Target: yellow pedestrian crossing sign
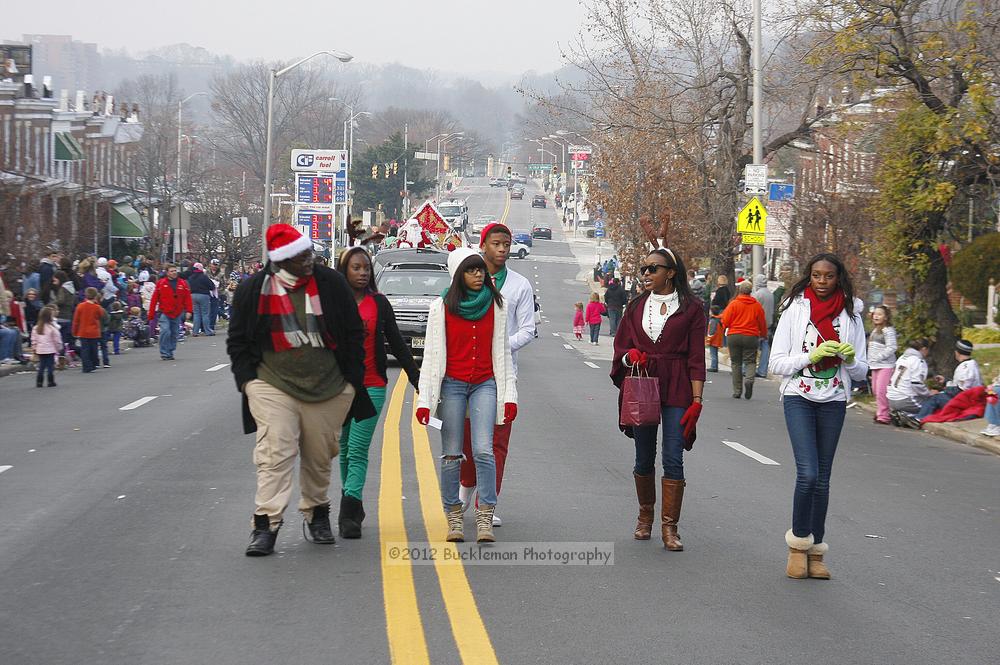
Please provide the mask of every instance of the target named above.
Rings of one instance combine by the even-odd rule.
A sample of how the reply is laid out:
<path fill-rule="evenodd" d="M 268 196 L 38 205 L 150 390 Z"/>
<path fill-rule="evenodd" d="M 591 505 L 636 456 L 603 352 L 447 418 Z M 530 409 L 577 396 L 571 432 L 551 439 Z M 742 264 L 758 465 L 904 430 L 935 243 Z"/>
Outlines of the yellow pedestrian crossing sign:
<path fill-rule="evenodd" d="M 737 232 L 745 234 L 765 234 L 766 228 L 767 210 L 757 197 L 753 196 L 750 200 L 739 213 L 737 219 Z"/>

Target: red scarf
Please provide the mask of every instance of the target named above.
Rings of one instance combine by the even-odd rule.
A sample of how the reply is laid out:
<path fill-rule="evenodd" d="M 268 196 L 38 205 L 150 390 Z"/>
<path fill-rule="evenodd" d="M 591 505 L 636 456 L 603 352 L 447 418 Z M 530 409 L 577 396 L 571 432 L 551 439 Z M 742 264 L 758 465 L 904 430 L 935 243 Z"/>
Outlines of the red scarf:
<path fill-rule="evenodd" d="M 336 343 L 328 333 L 325 324 L 317 286 L 314 275 L 289 282 L 280 272 L 266 274 L 262 287 L 258 303 L 258 314 L 265 314 L 270 316 L 270 329 L 273 350 L 279 352 L 305 345 L 336 350 Z M 305 287 L 305 332 L 300 327 L 293 304 L 287 290 L 295 290 Z"/>
<path fill-rule="evenodd" d="M 843 310 L 845 305 L 845 296 L 843 290 L 838 288 L 831 297 L 824 301 L 819 298 L 809 286 L 804 290 L 804 295 L 810 304 L 810 319 L 820 336 L 820 343 L 827 341 L 841 341 L 834 327 L 833 323 Z M 838 366 L 843 362 L 839 356 L 832 356 L 820 360 L 814 367 L 818 370 L 823 370 Z"/>

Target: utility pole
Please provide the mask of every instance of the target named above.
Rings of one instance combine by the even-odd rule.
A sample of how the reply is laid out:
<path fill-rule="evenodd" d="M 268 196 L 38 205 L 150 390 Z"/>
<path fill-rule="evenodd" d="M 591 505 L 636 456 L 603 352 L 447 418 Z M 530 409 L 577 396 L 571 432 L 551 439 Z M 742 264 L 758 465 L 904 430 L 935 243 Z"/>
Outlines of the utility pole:
<path fill-rule="evenodd" d="M 753 68 L 753 124 L 752 128 L 753 146 L 753 164 L 763 164 L 762 125 L 762 65 L 761 0 L 752 0 L 753 18 L 753 44 L 752 48 Z M 750 277 L 751 282 L 757 274 L 762 274 L 763 270 L 764 248 L 760 245 L 752 245 L 752 273 Z"/>
<path fill-rule="evenodd" d="M 408 219 L 409 209 L 408 182 L 407 165 L 408 167 L 408 123 L 404 123 L 404 154 L 403 177 L 403 182 L 402 219 Z"/>

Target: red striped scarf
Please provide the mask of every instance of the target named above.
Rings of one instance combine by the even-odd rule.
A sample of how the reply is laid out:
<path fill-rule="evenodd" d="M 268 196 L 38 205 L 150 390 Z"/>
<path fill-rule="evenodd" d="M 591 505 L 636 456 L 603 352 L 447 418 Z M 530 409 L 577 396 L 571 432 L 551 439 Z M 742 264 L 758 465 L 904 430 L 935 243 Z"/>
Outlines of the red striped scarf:
<path fill-rule="evenodd" d="M 271 340 L 274 351 L 278 352 L 306 345 L 321 348 L 336 349 L 336 344 L 326 329 L 317 284 L 314 276 L 297 279 L 284 271 L 269 273 L 265 276 L 258 303 L 258 314 L 270 315 Z M 296 290 L 304 286 L 306 295 L 305 302 L 306 327 L 304 332 L 300 326 L 288 290 Z"/>

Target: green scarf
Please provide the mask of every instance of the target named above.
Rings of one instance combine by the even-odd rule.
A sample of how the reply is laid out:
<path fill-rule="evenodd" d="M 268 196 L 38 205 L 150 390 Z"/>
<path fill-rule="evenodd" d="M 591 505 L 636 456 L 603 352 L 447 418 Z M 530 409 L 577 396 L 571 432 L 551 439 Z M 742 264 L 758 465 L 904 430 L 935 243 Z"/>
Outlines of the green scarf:
<path fill-rule="evenodd" d="M 505 266 L 494 275 L 492 275 L 497 291 L 502 291 L 502 289 L 506 279 L 508 273 Z"/>
<path fill-rule="evenodd" d="M 493 303 L 493 299 L 492 292 L 485 286 L 478 291 L 468 290 L 466 295 L 460 303 L 458 315 L 466 320 L 477 321 L 481 319 L 486 315 Z M 445 289 L 442 293 L 442 298 L 446 297 L 449 289 Z"/>

